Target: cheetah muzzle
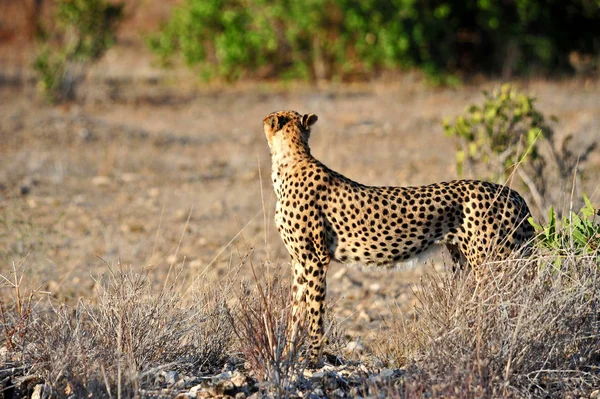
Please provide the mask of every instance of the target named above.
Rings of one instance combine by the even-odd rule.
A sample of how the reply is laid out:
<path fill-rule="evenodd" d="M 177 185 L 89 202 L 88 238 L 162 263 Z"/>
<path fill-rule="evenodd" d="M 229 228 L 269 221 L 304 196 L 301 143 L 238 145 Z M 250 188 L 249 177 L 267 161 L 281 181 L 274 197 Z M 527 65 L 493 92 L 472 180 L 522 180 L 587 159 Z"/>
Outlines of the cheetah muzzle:
<path fill-rule="evenodd" d="M 527 221 L 530 212 L 523 198 L 516 192 L 504 186 L 487 182 L 471 180 L 460 180 L 415 187 L 378 187 L 359 184 L 331 170 L 311 155 L 308 143 L 312 126 L 319 119 L 313 114 L 302 115 L 294 111 L 280 111 L 268 115 L 264 120 L 264 130 L 270 149 L 272 160 L 272 180 L 277 199 L 275 221 L 277 228 L 292 259 L 293 271 L 293 316 L 296 330 L 301 308 L 305 309 L 310 340 L 310 357 L 313 362 L 318 360 L 324 333 L 324 318 L 327 268 L 332 259 L 345 263 L 356 263 L 366 266 L 390 267 L 419 255 L 435 244 L 444 244 L 449 250 L 454 262 L 459 265 L 478 266 L 487 259 L 503 259 L 527 243 L 533 236 L 533 229 Z"/>

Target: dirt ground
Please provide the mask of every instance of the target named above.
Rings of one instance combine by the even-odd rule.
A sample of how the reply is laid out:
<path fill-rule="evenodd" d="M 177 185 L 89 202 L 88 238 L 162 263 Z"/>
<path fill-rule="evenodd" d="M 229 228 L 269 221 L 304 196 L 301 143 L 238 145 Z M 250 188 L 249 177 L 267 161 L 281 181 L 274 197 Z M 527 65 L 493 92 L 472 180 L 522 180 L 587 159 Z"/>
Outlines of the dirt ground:
<path fill-rule="evenodd" d="M 165 81 L 89 81 L 81 92 L 84 100 L 77 104 L 50 106 L 39 100 L 32 86 L 0 86 L 0 271 L 7 277 L 14 265 L 24 271 L 27 288 L 47 291 L 52 299 L 70 301 L 90 296 L 95 277 L 107 271 L 107 265 L 121 264 L 139 270 L 148 270 L 160 285 L 172 264 L 190 279 L 217 286 L 227 281 L 251 277 L 251 262 L 261 275 L 288 275 L 288 257 L 272 221 L 275 200 L 270 180 L 270 158 L 262 130 L 262 118 L 272 111 L 288 109 L 315 113 L 320 117 L 311 137 L 313 155 L 335 170 L 363 183 L 375 185 L 417 185 L 456 178 L 453 142 L 443 134 L 441 119 L 458 115 L 468 105 L 482 100 L 481 90 L 497 87 L 498 81 L 452 89 L 430 88 L 409 75 L 390 82 L 320 88 L 258 84 L 203 88 Z M 333 264 L 328 276 L 328 299 L 347 338 L 367 340 L 386 326 L 386 318 L 396 307 L 410 314 L 419 277 L 431 267 L 443 268 L 444 252 L 434 257 L 431 264 L 422 264 L 411 270 L 397 272 L 371 271 L 367 273 Z M 531 81 L 520 85 L 537 96 L 540 111 L 558 116 L 557 134 L 573 133 L 575 147 L 600 139 L 600 82 L 572 80 L 561 82 Z M 583 170 L 582 188 L 596 204 L 600 203 L 600 153 L 595 152 Z M 567 186 L 564 201 L 571 195 Z"/>

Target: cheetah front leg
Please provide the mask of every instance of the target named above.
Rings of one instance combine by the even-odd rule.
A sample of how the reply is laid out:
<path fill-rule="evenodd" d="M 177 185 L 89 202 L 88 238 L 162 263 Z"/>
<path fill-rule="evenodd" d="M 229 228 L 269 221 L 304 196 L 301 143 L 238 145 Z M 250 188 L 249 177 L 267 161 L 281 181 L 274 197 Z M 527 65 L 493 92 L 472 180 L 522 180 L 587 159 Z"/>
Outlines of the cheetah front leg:
<path fill-rule="evenodd" d="M 297 343 L 298 335 L 305 323 L 306 319 L 306 280 L 304 274 L 304 268 L 300 262 L 292 258 L 293 275 L 292 290 L 292 298 L 293 302 L 292 311 L 292 320 L 291 333 L 289 336 L 289 351 L 292 352 L 297 348 L 292 347 Z"/>
<path fill-rule="evenodd" d="M 310 341 L 309 352 L 309 361 L 314 364 L 318 363 L 319 358 L 324 339 L 324 317 L 326 298 L 326 274 L 330 258 L 324 247 L 317 247 L 311 239 L 304 246 L 305 250 L 298 259 L 293 259 L 294 277 L 292 288 L 293 298 L 293 324 L 291 337 L 293 342 L 299 331 L 301 323 L 305 320 Z"/>
<path fill-rule="evenodd" d="M 306 305 L 308 328 L 310 343 L 309 351 L 311 363 L 318 363 L 325 337 L 324 318 L 326 299 L 326 277 L 324 269 L 317 269 L 319 275 L 314 275 L 308 280 L 306 294 Z"/>

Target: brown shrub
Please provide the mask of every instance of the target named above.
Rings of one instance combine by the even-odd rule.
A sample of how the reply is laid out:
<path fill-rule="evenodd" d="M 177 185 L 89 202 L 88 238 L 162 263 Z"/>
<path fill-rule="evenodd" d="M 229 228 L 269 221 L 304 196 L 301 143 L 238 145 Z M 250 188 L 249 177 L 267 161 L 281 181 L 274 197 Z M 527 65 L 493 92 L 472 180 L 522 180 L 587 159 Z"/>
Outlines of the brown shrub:
<path fill-rule="evenodd" d="M 250 264 L 254 275 L 254 288 L 250 288 L 248 283 L 242 283 L 241 291 L 237 293 L 238 307 L 229 314 L 230 325 L 238 339 L 237 345 L 255 377 L 259 380 L 268 383 L 263 387 L 280 397 L 285 397 L 296 388 L 296 383 L 302 379 L 302 373 L 306 366 L 306 361 L 301 357 L 306 350 L 307 336 L 302 319 L 300 323 L 300 329 L 292 336 L 292 296 L 289 284 L 280 282 L 278 278 L 268 278 L 266 282 L 261 282 L 256 275 L 254 266 Z"/>

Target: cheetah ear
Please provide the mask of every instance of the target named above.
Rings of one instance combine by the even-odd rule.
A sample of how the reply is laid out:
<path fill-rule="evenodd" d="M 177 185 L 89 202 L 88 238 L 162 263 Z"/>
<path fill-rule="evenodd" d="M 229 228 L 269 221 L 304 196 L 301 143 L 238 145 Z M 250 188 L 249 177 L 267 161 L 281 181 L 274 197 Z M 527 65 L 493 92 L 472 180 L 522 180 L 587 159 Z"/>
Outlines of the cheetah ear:
<path fill-rule="evenodd" d="M 279 118 L 275 115 L 271 115 L 273 116 L 268 116 L 264 121 L 265 127 L 269 127 L 273 133 L 280 129 L 279 121 Z"/>
<path fill-rule="evenodd" d="M 304 114 L 302 118 L 302 127 L 306 130 L 310 130 L 310 127 L 316 123 L 318 119 L 317 115 L 313 114 Z"/>

